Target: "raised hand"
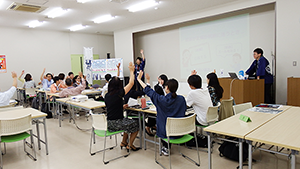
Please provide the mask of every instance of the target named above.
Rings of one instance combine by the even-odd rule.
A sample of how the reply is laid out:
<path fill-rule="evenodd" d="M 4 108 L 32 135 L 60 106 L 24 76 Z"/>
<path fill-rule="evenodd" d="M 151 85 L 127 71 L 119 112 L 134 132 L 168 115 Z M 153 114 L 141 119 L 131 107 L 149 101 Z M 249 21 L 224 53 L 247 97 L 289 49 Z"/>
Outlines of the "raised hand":
<path fill-rule="evenodd" d="M 121 63 L 118 63 L 116 66 L 119 70 Z"/>
<path fill-rule="evenodd" d="M 128 67 L 130 71 L 130 72 L 134 72 L 135 68 L 134 64 L 131 62 L 130 62 Z"/>
<path fill-rule="evenodd" d="M 191 73 L 191 75 L 196 75 L 197 74 L 196 70 L 192 70 Z"/>
<path fill-rule="evenodd" d="M 17 75 L 14 71 L 10 73 L 12 73 L 12 78 L 17 78 Z"/>
<path fill-rule="evenodd" d="M 140 81 L 143 75 L 143 71 L 141 69 L 137 78 L 138 79 L 140 79 Z M 149 77 L 150 79 L 150 76 Z"/>

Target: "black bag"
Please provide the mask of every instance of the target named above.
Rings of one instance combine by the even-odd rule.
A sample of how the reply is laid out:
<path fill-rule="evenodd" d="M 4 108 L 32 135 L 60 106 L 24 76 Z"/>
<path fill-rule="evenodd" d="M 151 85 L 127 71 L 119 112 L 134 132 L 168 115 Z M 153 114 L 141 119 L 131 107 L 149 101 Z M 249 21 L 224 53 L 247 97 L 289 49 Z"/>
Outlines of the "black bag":
<path fill-rule="evenodd" d="M 208 141 L 207 136 L 201 135 L 196 135 L 197 139 L 198 147 L 207 148 L 208 146 Z M 187 142 L 186 141 L 186 146 L 189 147 L 196 147 L 196 145 L 195 136 L 194 138 Z M 193 134 L 189 134 L 193 136 L 195 135 Z"/>
<path fill-rule="evenodd" d="M 53 118 L 52 112 L 49 111 L 48 104 L 46 103 L 42 103 L 41 110 L 43 112 L 47 114 L 46 118 Z"/>
<path fill-rule="evenodd" d="M 239 161 L 239 145 L 240 144 L 226 141 L 224 141 L 219 148 L 219 154 L 221 157 L 225 157 L 232 160 L 237 161 Z M 243 143 L 243 161 L 245 161 L 248 157 L 248 144 L 244 142 Z"/>
<path fill-rule="evenodd" d="M 32 108 L 37 109 L 39 109 L 39 97 L 34 97 L 32 101 Z"/>

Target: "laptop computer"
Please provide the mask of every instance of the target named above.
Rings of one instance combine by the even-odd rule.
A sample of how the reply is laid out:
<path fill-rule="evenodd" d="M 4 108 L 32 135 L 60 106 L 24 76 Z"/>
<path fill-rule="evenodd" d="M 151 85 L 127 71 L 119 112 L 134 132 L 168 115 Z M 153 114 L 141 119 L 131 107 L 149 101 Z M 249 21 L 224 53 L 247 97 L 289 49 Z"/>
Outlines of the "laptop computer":
<path fill-rule="evenodd" d="M 239 79 L 236 73 L 232 72 L 228 72 L 229 76 L 233 79 Z"/>

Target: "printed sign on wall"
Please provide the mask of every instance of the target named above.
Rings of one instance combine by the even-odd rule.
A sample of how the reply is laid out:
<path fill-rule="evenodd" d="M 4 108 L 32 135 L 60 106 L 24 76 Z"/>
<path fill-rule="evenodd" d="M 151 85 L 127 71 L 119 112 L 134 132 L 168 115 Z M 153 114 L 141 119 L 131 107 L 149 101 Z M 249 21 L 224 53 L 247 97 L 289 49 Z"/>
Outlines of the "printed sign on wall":
<path fill-rule="evenodd" d="M 6 73 L 7 72 L 6 61 L 6 56 L 4 55 L 0 55 L 0 73 Z"/>

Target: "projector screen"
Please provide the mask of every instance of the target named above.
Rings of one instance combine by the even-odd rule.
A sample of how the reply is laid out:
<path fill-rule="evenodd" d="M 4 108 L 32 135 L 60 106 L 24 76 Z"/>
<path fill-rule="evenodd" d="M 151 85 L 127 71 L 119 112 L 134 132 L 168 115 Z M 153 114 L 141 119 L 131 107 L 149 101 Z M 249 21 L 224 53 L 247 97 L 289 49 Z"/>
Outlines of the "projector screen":
<path fill-rule="evenodd" d="M 180 40 L 179 39 L 180 47 L 180 74 L 183 79 L 189 76 L 192 70 L 196 70 L 201 77 L 205 78 L 207 74 L 216 70 L 218 77 L 229 76 L 227 72 L 235 72 L 238 74 L 239 71 L 249 67 L 249 63 L 252 61 L 249 57 L 249 14 L 244 14 L 236 16 L 207 22 L 189 26 L 179 28 Z"/>

